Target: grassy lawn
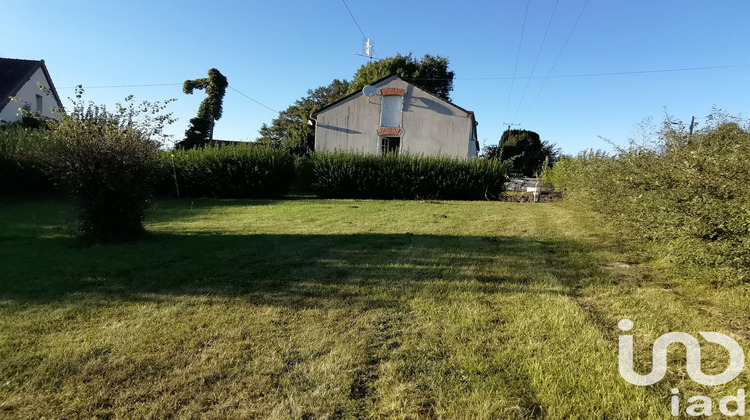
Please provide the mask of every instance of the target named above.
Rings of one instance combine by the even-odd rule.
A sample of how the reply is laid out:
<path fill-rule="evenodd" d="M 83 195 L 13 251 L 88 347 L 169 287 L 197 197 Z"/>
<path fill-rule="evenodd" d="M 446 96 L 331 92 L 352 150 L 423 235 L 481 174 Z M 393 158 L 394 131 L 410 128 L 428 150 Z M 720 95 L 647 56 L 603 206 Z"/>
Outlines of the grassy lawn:
<path fill-rule="evenodd" d="M 263 418 L 280 419 L 373 418 L 598 418 L 669 418 L 670 389 L 678 387 L 684 400 L 698 394 L 711 396 L 715 402 L 741 388 L 750 389 L 748 370 L 726 386 L 705 388 L 693 383 L 684 372 L 684 350 L 675 345 L 670 354 L 673 361 L 666 379 L 650 387 L 631 386 L 618 375 L 617 360 L 618 320 L 633 319 L 638 371 L 650 371 L 651 346 L 656 337 L 671 331 L 719 331 L 738 339 L 750 358 L 750 293 L 747 285 L 715 285 L 708 272 L 679 269 L 619 243 L 597 218 L 562 204 L 524 204 L 489 202 L 423 202 L 293 199 L 280 201 L 238 200 L 160 201 L 148 221 L 149 239 L 136 244 L 83 246 L 68 234 L 72 215 L 66 202 L 37 200 L 0 203 L 0 418 Z M 705 373 L 723 372 L 728 357 L 719 346 L 705 344 L 703 353 Z"/>

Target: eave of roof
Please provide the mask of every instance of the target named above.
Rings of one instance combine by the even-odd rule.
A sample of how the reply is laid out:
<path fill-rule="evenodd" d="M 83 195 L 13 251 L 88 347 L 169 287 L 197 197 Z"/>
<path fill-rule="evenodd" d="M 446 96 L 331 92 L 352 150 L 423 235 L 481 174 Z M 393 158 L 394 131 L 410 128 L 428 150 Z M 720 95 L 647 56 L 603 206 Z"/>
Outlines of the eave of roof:
<path fill-rule="evenodd" d="M 54 83 L 48 71 L 44 60 L 41 60 L 43 72 L 48 81 L 50 90 L 53 96 L 57 102 L 62 111 L 64 111 L 64 107 L 62 102 L 54 85 Z"/>
<path fill-rule="evenodd" d="M 18 92 L 32 77 L 37 70 L 41 67 L 44 75 L 49 85 L 50 91 L 61 108 L 63 103 L 60 99 L 50 75 L 43 60 L 28 60 L 20 59 L 0 58 L 0 111 L 11 101 L 10 97 L 15 96 Z"/>
<path fill-rule="evenodd" d="M 391 75 L 382 78 L 370 84 L 371 85 L 376 85 L 391 78 L 398 79 L 403 81 L 423 91 L 438 100 L 448 104 L 464 112 L 469 116 L 475 121 L 475 117 L 474 112 L 465 109 L 449 101 L 439 97 L 428 91 L 417 86 L 405 79 L 404 79 L 397 75 Z M 357 95 L 362 94 L 361 92 L 357 91 L 330 104 L 311 114 L 312 117 L 316 117 L 320 113 L 327 109 L 332 107 Z"/>
<path fill-rule="evenodd" d="M 363 93 L 360 91 L 356 91 L 344 97 L 316 111 L 311 114 L 314 117 L 318 115 L 321 112 L 353 97 Z M 396 75 L 390 75 L 377 80 L 369 85 L 375 85 L 386 80 L 390 78 L 401 78 Z"/>

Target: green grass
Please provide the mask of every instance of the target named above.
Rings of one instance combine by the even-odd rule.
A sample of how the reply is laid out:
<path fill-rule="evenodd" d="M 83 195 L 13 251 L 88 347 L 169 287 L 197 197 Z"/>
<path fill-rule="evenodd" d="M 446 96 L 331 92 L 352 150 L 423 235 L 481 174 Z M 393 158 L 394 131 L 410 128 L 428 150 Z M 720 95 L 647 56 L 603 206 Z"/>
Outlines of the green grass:
<path fill-rule="evenodd" d="M 523 204 L 488 202 L 442 202 L 296 199 L 279 201 L 247 200 L 160 201 L 148 221 L 149 239 L 137 244 L 82 246 L 69 233 L 73 215 L 64 201 L 17 201 L 0 204 L 0 418 L 260 418 L 285 419 L 384 418 L 556 418 L 669 418 L 669 389 L 678 387 L 686 398 L 701 393 L 717 400 L 739 388 L 750 389 L 747 368 L 738 379 L 720 388 L 703 388 L 689 381 L 677 345 L 667 378 L 651 388 L 629 385 L 617 371 L 617 321 L 625 316 L 635 321 L 636 354 L 640 372 L 648 370 L 653 339 L 668 331 L 718 331 L 732 335 L 750 352 L 750 295 L 747 285 L 712 285 L 708 271 L 673 267 L 664 261 L 648 261 L 642 249 L 619 243 L 596 217 L 561 204 Z M 704 345 L 704 372 L 723 371 L 727 356 L 720 349 Z"/>

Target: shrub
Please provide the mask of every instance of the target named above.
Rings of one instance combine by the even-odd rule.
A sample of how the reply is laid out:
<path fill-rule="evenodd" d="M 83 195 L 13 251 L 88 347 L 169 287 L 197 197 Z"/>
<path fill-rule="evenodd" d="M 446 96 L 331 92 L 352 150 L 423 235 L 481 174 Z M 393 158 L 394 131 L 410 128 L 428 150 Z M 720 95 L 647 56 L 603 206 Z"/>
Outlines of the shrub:
<path fill-rule="evenodd" d="M 134 239 L 144 233 L 142 222 L 149 207 L 158 148 L 139 131 L 121 124 L 106 113 L 97 116 L 84 119 L 74 116 L 65 116 L 53 129 L 55 145 L 47 159 L 48 167 L 55 180 L 70 193 L 79 212 L 80 228 L 86 238 L 96 241 L 110 242 Z"/>
<path fill-rule="evenodd" d="M 622 227 L 622 232 L 632 237 L 658 242 L 669 257 L 677 262 L 750 269 L 750 191 L 747 187 L 750 183 L 750 133 L 735 123 L 724 123 L 690 136 L 685 133 L 671 130 L 663 131 L 661 142 L 651 147 L 634 145 L 620 149 L 612 157 L 602 153 L 585 152 L 574 158 L 563 158 L 544 176 L 565 193 L 566 200 L 582 203 L 609 216 Z"/>
<path fill-rule="evenodd" d="M 295 158 L 288 152 L 281 149 L 247 144 L 249 145 L 231 145 L 164 152 L 160 154 L 159 165 L 158 193 L 165 195 L 176 195 L 175 173 L 180 196 L 191 197 L 244 198 L 260 198 L 279 197 L 286 194 L 295 176 Z"/>
<path fill-rule="evenodd" d="M 472 200 L 496 198 L 503 192 L 507 167 L 498 161 L 474 159 L 470 160 L 442 157 L 429 157 L 405 154 L 367 155 L 337 152 L 335 153 L 317 153 L 311 156 L 309 163 L 312 174 L 312 188 L 319 196 L 335 198 L 410 199 L 443 199 Z"/>
<path fill-rule="evenodd" d="M 53 185 L 44 171 L 41 162 L 42 158 L 51 144 L 49 132 L 43 129 L 24 128 L 20 125 L 0 126 L 0 195 L 9 194 L 46 192 L 52 190 Z"/>
<path fill-rule="evenodd" d="M 527 130 L 519 130 L 507 130 L 503 132 L 498 146 L 487 146 L 484 150 L 483 157 L 491 159 L 495 159 L 510 163 L 510 172 L 516 176 L 532 177 L 536 175 L 545 165 L 549 165 L 554 163 L 558 157 L 559 151 L 554 143 L 540 140 L 540 136 L 535 132 Z"/>

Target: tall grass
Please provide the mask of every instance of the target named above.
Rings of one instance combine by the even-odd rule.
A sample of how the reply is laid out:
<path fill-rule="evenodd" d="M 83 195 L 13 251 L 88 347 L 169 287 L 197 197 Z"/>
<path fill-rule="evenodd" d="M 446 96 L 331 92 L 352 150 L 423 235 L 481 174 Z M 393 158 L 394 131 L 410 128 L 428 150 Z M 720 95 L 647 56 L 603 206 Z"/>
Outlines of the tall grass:
<path fill-rule="evenodd" d="M 311 175 L 313 189 L 318 196 L 336 198 L 409 199 L 439 199 L 476 200 L 497 198 L 503 191 L 508 166 L 496 161 L 475 159 L 471 160 L 443 157 L 431 157 L 403 154 L 390 154 L 383 156 L 337 152 L 335 153 L 316 153 L 310 158 L 308 171 Z"/>
<path fill-rule="evenodd" d="M 179 195 L 185 197 L 248 198 L 277 197 L 285 195 L 295 177 L 295 159 L 287 151 L 264 146 L 246 145 L 232 145 L 219 147 L 209 147 L 201 149 L 179 150 L 162 153 L 159 160 L 159 180 L 156 188 L 161 195 Z"/>
<path fill-rule="evenodd" d="M 664 131 L 660 141 L 651 146 L 634 145 L 620 149 L 613 155 L 590 151 L 582 153 L 574 158 L 562 158 L 552 169 L 545 172 L 544 176 L 565 193 L 566 199 L 582 203 L 608 215 L 622 227 L 622 232 L 637 238 L 659 242 L 668 257 L 676 262 L 746 269 L 750 267 L 750 133 L 736 122 L 721 124 L 693 135 L 676 131 Z M 745 273 L 741 278 L 750 279 Z"/>

